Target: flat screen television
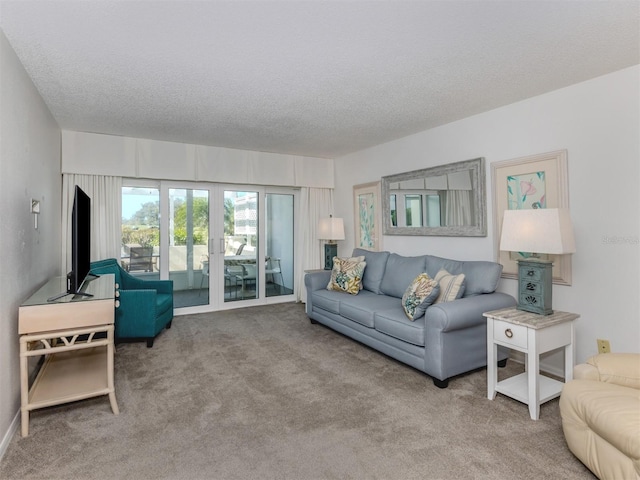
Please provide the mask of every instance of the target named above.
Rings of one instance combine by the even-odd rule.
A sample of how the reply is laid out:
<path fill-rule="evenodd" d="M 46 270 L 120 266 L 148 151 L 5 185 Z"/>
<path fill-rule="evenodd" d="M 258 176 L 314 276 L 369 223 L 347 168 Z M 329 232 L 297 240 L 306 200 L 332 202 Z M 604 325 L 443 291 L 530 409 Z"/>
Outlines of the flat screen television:
<path fill-rule="evenodd" d="M 67 294 L 78 294 L 82 285 L 90 270 L 91 242 L 91 202 L 90 198 L 77 184 L 75 187 L 71 224 L 72 222 L 71 251 L 72 269 L 67 276 Z"/>

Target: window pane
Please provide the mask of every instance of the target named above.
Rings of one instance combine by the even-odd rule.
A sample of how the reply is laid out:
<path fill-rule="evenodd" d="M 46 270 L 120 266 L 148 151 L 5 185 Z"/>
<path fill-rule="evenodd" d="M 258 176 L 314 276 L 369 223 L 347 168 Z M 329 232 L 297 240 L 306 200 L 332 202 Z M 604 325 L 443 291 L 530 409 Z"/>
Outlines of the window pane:
<path fill-rule="evenodd" d="M 258 236 L 258 192 L 232 191 L 226 190 L 224 194 L 224 233 L 225 249 L 224 256 L 225 302 L 257 298 L 258 293 L 257 262 Z"/>
<path fill-rule="evenodd" d="M 266 297 L 293 294 L 294 246 L 294 194 L 277 194 L 271 193 L 266 195 L 266 242 L 265 277 Z"/>
<path fill-rule="evenodd" d="M 440 199 L 439 195 L 427 195 L 427 227 L 437 227 L 441 226 L 440 215 Z"/>
<path fill-rule="evenodd" d="M 209 190 L 199 190 L 180 188 L 169 188 L 169 279 L 173 280 L 174 294 L 174 306 L 178 308 L 190 306 L 205 305 L 209 303 L 209 274 L 208 270 L 209 262 L 208 250 L 209 228 Z"/>
<path fill-rule="evenodd" d="M 397 217 L 396 195 L 392 194 L 390 197 L 390 212 L 391 220 L 390 218 L 391 224 L 392 226 L 396 227 L 398 226 Z"/>
<path fill-rule="evenodd" d="M 149 278 L 159 278 L 158 268 L 159 264 L 159 189 L 144 187 L 122 187 L 122 224 L 121 228 L 122 234 L 121 263 L 123 267 L 133 275 Z"/>
<path fill-rule="evenodd" d="M 410 194 L 412 195 L 405 195 L 406 221 L 406 227 L 417 227 L 422 226 L 422 195 Z"/>

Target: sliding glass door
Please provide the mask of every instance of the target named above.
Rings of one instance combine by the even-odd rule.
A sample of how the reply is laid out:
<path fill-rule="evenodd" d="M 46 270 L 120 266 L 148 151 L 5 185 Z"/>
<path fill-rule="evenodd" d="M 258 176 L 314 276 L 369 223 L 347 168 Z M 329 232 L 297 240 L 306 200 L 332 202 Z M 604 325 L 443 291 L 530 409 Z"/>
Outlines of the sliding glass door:
<path fill-rule="evenodd" d="M 209 304 L 209 250 L 208 246 L 209 238 L 209 189 L 173 188 L 168 188 L 168 226 L 166 230 L 168 247 L 168 277 L 174 282 L 174 304 L 175 308 L 189 307 Z"/>
<path fill-rule="evenodd" d="M 173 279 L 175 308 L 185 313 L 198 312 L 283 301 L 294 300 L 294 244 L 296 193 L 293 189 L 263 187 L 165 182 L 132 181 L 123 189 L 122 264 L 131 274 L 145 278 Z"/>
<path fill-rule="evenodd" d="M 260 247 L 259 238 L 259 200 L 260 196 L 257 190 L 237 190 L 225 189 L 223 193 L 224 211 L 224 249 L 222 262 L 219 262 L 224 280 L 224 302 L 233 302 L 260 298 L 260 284 L 258 275 L 260 268 L 258 260 Z"/>
<path fill-rule="evenodd" d="M 293 294 L 294 270 L 294 203 L 295 197 L 293 193 L 266 193 L 265 258 L 265 268 L 264 275 L 265 295 L 269 297 L 289 295 Z"/>

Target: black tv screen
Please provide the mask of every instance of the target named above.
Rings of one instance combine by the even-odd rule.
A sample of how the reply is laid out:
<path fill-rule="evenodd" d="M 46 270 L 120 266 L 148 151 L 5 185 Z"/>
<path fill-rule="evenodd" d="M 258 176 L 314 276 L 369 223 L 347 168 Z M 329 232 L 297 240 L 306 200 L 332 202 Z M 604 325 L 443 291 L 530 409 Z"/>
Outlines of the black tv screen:
<path fill-rule="evenodd" d="M 75 187 L 74 200 L 72 212 L 72 250 L 71 254 L 72 262 L 72 269 L 68 276 L 68 293 L 77 293 L 90 270 L 91 242 L 91 202 L 90 198 L 77 184 Z"/>

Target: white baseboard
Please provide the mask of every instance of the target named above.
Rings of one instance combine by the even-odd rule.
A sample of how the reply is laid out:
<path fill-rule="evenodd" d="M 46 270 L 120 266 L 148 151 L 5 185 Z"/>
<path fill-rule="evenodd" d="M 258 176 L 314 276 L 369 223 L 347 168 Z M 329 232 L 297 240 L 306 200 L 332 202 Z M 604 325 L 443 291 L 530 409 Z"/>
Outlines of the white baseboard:
<path fill-rule="evenodd" d="M 15 416 L 3 438 L 0 444 L 0 461 L 1 461 L 8 448 L 13 437 L 18 428 L 20 420 L 20 411 L 19 409 Z"/>

